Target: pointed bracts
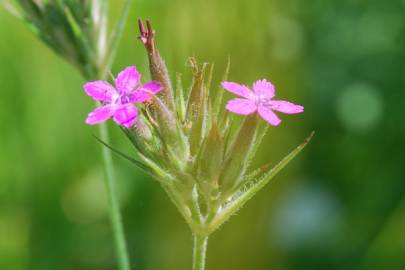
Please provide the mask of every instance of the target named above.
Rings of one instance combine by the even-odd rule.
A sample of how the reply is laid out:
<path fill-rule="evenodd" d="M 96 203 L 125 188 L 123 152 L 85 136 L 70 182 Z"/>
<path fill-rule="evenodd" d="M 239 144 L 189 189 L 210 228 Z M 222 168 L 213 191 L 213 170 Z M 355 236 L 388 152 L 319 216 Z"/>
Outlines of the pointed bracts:
<path fill-rule="evenodd" d="M 267 127 L 263 127 L 257 114 L 248 115 L 237 128 L 239 118 L 226 110 L 223 102 L 224 90 L 220 89 L 215 95 L 211 90 L 212 85 L 220 87 L 220 82 L 213 83 L 213 66 L 206 63 L 199 64 L 195 58 L 188 59 L 191 70 L 191 85 L 187 88 L 183 87 L 180 73 L 176 77 L 176 87 L 174 91 L 168 72 L 155 44 L 155 32 L 148 21 L 146 26 L 139 20 L 140 38 L 148 53 L 152 79 L 160 83 L 164 89 L 155 95 L 142 109 L 142 115 L 131 129 L 124 129 L 137 151 L 138 159 L 129 158 L 120 153 L 156 179 L 162 186 L 192 229 L 194 234 L 207 235 L 215 230 L 260 189 L 308 143 L 309 139 L 272 169 L 266 166 L 253 170 L 250 165 L 260 142 L 266 133 Z M 226 81 L 229 71 L 229 60 L 222 80 Z"/>

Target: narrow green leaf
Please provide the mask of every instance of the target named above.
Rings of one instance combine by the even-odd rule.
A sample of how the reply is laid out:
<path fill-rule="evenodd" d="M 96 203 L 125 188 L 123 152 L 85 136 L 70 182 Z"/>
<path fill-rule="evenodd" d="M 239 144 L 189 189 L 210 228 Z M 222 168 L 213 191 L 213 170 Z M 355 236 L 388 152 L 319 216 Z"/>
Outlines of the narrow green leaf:
<path fill-rule="evenodd" d="M 82 54 L 87 58 L 85 64 L 84 62 L 85 67 L 79 66 L 81 68 L 92 70 L 92 64 L 97 62 L 97 58 L 95 50 L 92 46 L 89 39 L 87 35 L 82 32 L 82 27 L 75 18 L 72 13 L 68 6 L 64 6 L 63 11 L 65 13 L 67 21 L 74 36 L 73 41 L 72 39 L 71 44 L 75 44 L 78 48 L 73 50 L 75 56 L 71 57 L 67 56 L 67 59 L 71 61 L 72 59 L 79 60 L 80 58 L 78 54 Z M 65 51 L 67 52 L 71 51 L 69 48 L 69 42 L 58 41 L 65 46 Z M 71 34 L 66 34 L 67 37 L 70 37 Z"/>
<path fill-rule="evenodd" d="M 105 146 L 115 153 L 131 162 L 139 168 L 148 173 L 151 173 L 150 168 L 146 165 L 140 161 L 139 161 L 120 151 L 114 148 L 96 136 L 94 136 L 97 140 L 98 141 Z"/>
<path fill-rule="evenodd" d="M 28 18 L 30 20 L 35 22 L 36 24 L 40 22 L 42 18 L 42 12 L 40 7 L 36 1 L 25 1 L 19 0 L 18 3 L 21 7 Z"/>
<path fill-rule="evenodd" d="M 71 28 L 73 33 L 78 40 L 79 38 L 79 40 L 83 38 L 83 36 L 80 25 L 78 23 L 74 17 L 71 11 L 68 6 L 64 6 L 63 11 L 65 14 L 68 22 Z"/>
<path fill-rule="evenodd" d="M 264 187 L 276 174 L 280 171 L 292 160 L 299 154 L 310 141 L 314 135 L 313 131 L 305 140 L 305 141 L 296 148 L 276 165 L 272 168 L 267 171 L 264 175 L 248 188 L 244 194 L 239 197 L 235 202 L 239 201 L 243 200 L 242 201 L 250 199 L 256 193 Z"/>
<path fill-rule="evenodd" d="M 265 173 L 262 177 L 252 184 L 248 184 L 245 189 L 241 191 L 240 195 L 231 201 L 211 222 L 209 231 L 213 232 L 225 222 L 242 207 L 248 201 L 259 191 L 266 186 L 269 181 L 279 172 L 292 160 L 301 152 L 310 141 L 314 134 L 314 132 L 312 132 L 309 137 L 307 137 L 303 143 L 296 148 L 285 157 L 276 165 L 271 169 Z"/>
<path fill-rule="evenodd" d="M 244 185 L 249 182 L 252 181 L 264 173 L 267 172 L 268 168 L 271 166 L 272 162 L 268 162 L 268 163 L 254 170 L 247 174 L 244 178 Z"/>
<path fill-rule="evenodd" d="M 105 146 L 111 150 L 115 153 L 131 162 L 136 166 L 141 169 L 146 173 L 151 176 L 158 181 L 164 183 L 163 180 L 173 180 L 173 176 L 171 175 L 165 170 L 158 166 L 158 165 L 148 158 L 139 153 L 138 154 L 143 161 L 143 162 L 135 159 L 124 153 L 112 147 L 97 137 L 95 136 L 96 139 Z"/>

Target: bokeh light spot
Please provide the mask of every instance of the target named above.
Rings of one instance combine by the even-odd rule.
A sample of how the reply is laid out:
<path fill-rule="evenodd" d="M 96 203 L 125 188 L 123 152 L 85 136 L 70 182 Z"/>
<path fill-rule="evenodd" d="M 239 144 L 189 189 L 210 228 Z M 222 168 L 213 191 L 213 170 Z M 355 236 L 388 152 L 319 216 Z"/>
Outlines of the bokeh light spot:
<path fill-rule="evenodd" d="M 71 222 L 78 224 L 87 224 L 99 221 L 102 218 L 107 214 L 107 197 L 102 179 L 102 174 L 95 172 L 91 172 L 87 175 L 69 185 L 63 194 L 61 200 L 62 208 L 65 215 Z"/>
<path fill-rule="evenodd" d="M 270 19 L 269 26 L 271 41 L 271 54 L 274 59 L 281 61 L 287 61 L 292 60 L 298 56 L 302 49 L 304 40 L 304 32 L 301 25 L 297 21 L 292 18 L 284 16 L 275 16 Z"/>
<path fill-rule="evenodd" d="M 355 83 L 344 89 L 337 101 L 337 114 L 339 119 L 346 129 L 355 132 L 363 132 L 368 131 L 376 126 L 379 122 L 383 113 L 383 102 L 377 90 L 371 85 L 363 83 Z"/>
<path fill-rule="evenodd" d="M 314 185 L 297 187 L 293 189 L 280 200 L 279 206 L 276 212 L 274 232 L 275 236 L 271 236 L 270 241 L 277 240 L 280 246 L 288 249 L 292 249 L 298 246 L 307 245 L 322 245 L 333 242 L 337 237 L 340 227 L 342 219 L 340 205 L 333 193 L 322 187 Z"/>

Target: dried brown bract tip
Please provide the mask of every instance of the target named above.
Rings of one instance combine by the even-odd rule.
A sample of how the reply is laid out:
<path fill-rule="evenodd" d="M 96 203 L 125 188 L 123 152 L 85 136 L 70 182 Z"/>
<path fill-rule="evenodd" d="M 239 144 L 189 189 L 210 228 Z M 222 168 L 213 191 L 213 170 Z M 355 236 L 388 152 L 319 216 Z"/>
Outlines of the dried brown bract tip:
<path fill-rule="evenodd" d="M 153 29 L 151 25 L 150 20 L 146 20 L 146 29 L 142 19 L 139 18 L 138 21 L 139 30 L 140 34 L 139 37 L 138 37 L 147 49 L 149 52 L 153 52 L 155 49 L 154 36 L 155 38 L 156 31 L 154 30 Z"/>

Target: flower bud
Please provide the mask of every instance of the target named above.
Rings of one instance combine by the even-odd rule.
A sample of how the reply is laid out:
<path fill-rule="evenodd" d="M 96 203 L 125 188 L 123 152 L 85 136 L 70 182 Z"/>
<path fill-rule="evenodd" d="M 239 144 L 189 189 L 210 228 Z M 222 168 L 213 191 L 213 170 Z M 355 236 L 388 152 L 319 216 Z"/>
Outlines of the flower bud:
<path fill-rule="evenodd" d="M 203 144 L 198 158 L 197 169 L 197 178 L 203 192 L 208 194 L 217 189 L 218 187 L 218 182 L 221 171 L 222 163 L 223 163 L 224 145 L 218 128 L 216 124 L 214 123 L 206 139 Z"/>
<path fill-rule="evenodd" d="M 223 190 L 223 195 L 224 199 L 231 194 L 233 190 L 242 180 L 247 166 L 250 151 L 254 149 L 254 145 L 256 140 L 257 128 L 257 120 L 258 120 L 256 115 L 247 116 L 242 125 L 237 133 L 235 138 L 229 150 L 226 155 L 225 163 L 220 176 L 220 185 Z"/>
<path fill-rule="evenodd" d="M 198 65 L 196 59 L 190 57 L 190 62 L 193 73 L 193 79 L 191 88 L 187 104 L 186 113 L 185 125 L 187 130 L 189 134 L 190 142 L 191 153 L 194 157 L 201 144 L 202 139 L 205 133 L 206 125 L 208 114 L 208 92 L 206 87 L 204 83 L 204 79 L 206 64 Z"/>
<path fill-rule="evenodd" d="M 144 45 L 148 53 L 149 65 L 151 75 L 152 79 L 157 81 L 161 83 L 164 89 L 160 92 L 158 96 L 162 97 L 163 101 L 170 111 L 174 111 L 175 105 L 173 94 L 173 89 L 167 68 L 156 46 L 154 36 L 155 38 L 155 30 L 153 30 L 149 20 L 146 21 L 147 26 L 146 30 L 143 24 L 142 20 L 138 20 L 140 34 L 139 38 Z"/>
<path fill-rule="evenodd" d="M 153 104 L 152 102 L 153 109 L 156 113 L 156 122 L 160 138 L 166 147 L 167 153 L 164 154 L 169 157 L 169 161 L 172 161 L 179 168 L 185 168 L 186 165 L 189 158 L 189 147 L 188 140 L 185 136 L 181 128 L 174 115 L 160 99 L 159 97 L 155 97 Z"/>

